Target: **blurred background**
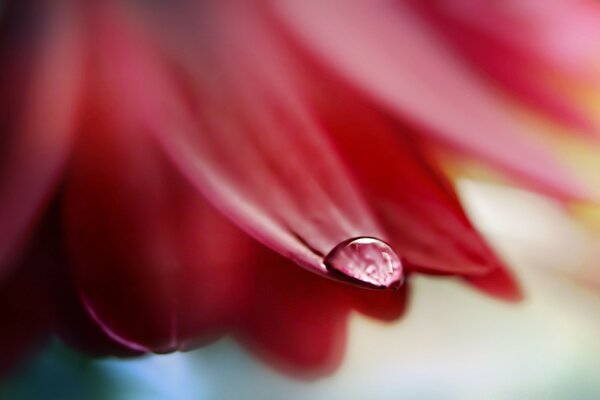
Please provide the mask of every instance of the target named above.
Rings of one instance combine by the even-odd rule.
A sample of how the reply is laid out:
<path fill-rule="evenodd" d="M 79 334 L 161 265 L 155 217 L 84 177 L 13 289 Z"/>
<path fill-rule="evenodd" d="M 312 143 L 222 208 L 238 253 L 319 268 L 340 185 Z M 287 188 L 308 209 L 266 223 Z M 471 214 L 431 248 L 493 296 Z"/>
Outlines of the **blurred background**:
<path fill-rule="evenodd" d="M 515 189 L 463 180 L 457 184 L 469 212 L 480 228 L 514 269 L 523 286 L 526 300 L 517 304 L 503 303 L 477 293 L 459 281 L 425 276 L 414 277 L 409 308 L 403 318 L 390 324 L 377 322 L 356 314 L 352 319 L 347 353 L 340 369 L 331 375 L 308 381 L 287 377 L 266 367 L 228 338 L 193 352 L 122 361 L 115 359 L 90 360 L 53 341 L 35 360 L 0 384 L 0 399 L 41 399 L 49 394 L 58 399 L 174 399 L 393 399 L 596 399 L 600 397 L 600 302 L 594 276 L 589 275 L 598 259 L 593 237 L 567 215 L 561 206 L 545 198 Z"/>

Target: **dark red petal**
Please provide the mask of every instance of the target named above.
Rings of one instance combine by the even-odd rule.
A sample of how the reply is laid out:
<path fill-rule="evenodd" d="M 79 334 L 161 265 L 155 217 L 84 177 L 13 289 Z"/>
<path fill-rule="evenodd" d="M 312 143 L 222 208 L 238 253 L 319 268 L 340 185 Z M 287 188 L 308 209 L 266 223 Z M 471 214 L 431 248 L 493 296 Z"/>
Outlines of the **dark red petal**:
<path fill-rule="evenodd" d="M 60 228 L 60 214 L 58 205 L 55 201 L 46 214 L 35 237 L 35 248 L 27 252 L 31 257 L 35 257 L 39 266 L 35 279 L 43 281 L 45 290 L 44 307 L 39 307 L 50 321 L 49 325 L 52 332 L 70 346 L 91 356 L 132 356 L 142 354 L 126 347 L 113 340 L 103 332 L 101 328 L 90 318 L 83 306 L 77 290 L 74 285 L 69 263 L 65 253 L 63 233 Z"/>
<path fill-rule="evenodd" d="M 403 1 L 365 0 L 346 2 L 335 0 L 310 0 L 306 1 L 284 1 L 275 3 L 282 19 L 303 43 L 320 58 L 399 117 L 419 126 L 419 132 L 470 153 L 529 180 L 534 185 L 566 198 L 587 198 L 591 196 L 550 154 L 543 144 L 530 141 L 520 130 L 514 116 L 505 108 L 491 87 L 466 67 L 408 3 Z"/>
<path fill-rule="evenodd" d="M 238 240 L 240 234 L 228 228 L 227 223 L 216 216 L 192 190 L 178 187 L 179 182 L 170 182 L 171 177 L 161 172 L 159 163 L 152 164 L 152 149 L 138 143 L 123 144 L 122 150 L 102 148 L 98 142 L 90 141 L 91 152 L 102 157 L 110 157 L 102 160 L 79 147 L 79 161 L 74 165 L 78 172 L 68 179 L 64 208 L 66 225 L 76 281 L 84 304 L 93 317 L 115 340 L 138 350 L 168 351 L 184 346 L 183 341 L 199 334 L 207 335 L 215 332 L 235 307 L 239 295 L 244 289 L 244 271 L 234 269 L 243 263 L 245 252 L 243 240 Z M 118 134 L 128 134 L 114 130 Z"/>
<path fill-rule="evenodd" d="M 53 333 L 69 346 L 92 357 L 103 357 L 108 356 L 129 357 L 141 355 L 142 351 L 132 349 L 108 336 L 105 332 L 90 316 L 82 303 L 78 292 L 74 285 L 73 279 L 68 272 L 59 270 L 51 277 L 54 279 L 53 290 L 54 311 L 52 325 Z"/>
<path fill-rule="evenodd" d="M 0 105 L 3 111 L 0 121 L 0 207 L 0 278 L 9 259 L 16 251 L 47 198 L 65 162 L 72 138 L 74 117 L 80 86 L 80 33 L 79 20 L 74 6 L 68 1 L 46 4 L 42 2 L 14 2 L 9 3 L 5 11 L 0 54 Z"/>
<path fill-rule="evenodd" d="M 375 291 L 368 291 L 358 288 L 344 288 L 344 292 L 347 297 L 353 309 L 365 315 L 378 320 L 390 322 L 402 317 L 407 308 L 410 291 L 410 283 L 408 280 L 397 290 Z"/>
<path fill-rule="evenodd" d="M 251 289 L 247 310 L 241 324 L 240 339 L 261 356 L 277 367 L 296 373 L 325 373 L 339 364 L 345 346 L 347 321 L 350 305 L 341 292 L 341 284 L 326 280 L 297 268 L 286 260 L 277 257 L 269 252 L 265 252 L 265 257 L 256 261 L 256 272 L 247 283 Z"/>
<path fill-rule="evenodd" d="M 140 351 L 170 351 L 186 346 L 187 339 L 216 334 L 231 314 L 235 314 L 240 296 L 245 289 L 243 264 L 248 252 L 249 240 L 216 214 L 193 189 L 167 163 L 148 130 L 126 111 L 129 106 L 110 67 L 111 59 L 100 53 L 99 58 L 92 60 L 94 81 L 88 94 L 89 101 L 72 165 L 71 174 L 67 177 L 63 202 L 64 222 L 76 285 L 86 310 L 108 335 L 121 344 Z"/>

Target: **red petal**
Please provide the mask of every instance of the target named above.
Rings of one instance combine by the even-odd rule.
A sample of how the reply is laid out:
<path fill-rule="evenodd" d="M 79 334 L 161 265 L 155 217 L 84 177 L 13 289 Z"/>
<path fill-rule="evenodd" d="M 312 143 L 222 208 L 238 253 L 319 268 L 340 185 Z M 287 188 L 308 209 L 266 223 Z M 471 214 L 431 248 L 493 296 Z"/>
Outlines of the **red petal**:
<path fill-rule="evenodd" d="M 330 0 L 277 2 L 278 10 L 283 19 L 305 44 L 321 58 L 400 117 L 405 118 L 432 137 L 471 153 L 525 178 L 544 189 L 563 197 L 588 198 L 589 194 L 578 184 L 576 179 L 563 169 L 544 148 L 542 143 L 532 143 L 520 130 L 514 119 L 495 95 L 494 91 L 462 64 L 414 10 L 405 2 L 376 1 L 368 0 L 345 2 Z"/>
<path fill-rule="evenodd" d="M 393 290 L 377 291 L 366 291 L 357 287 L 353 288 L 349 287 L 344 288 L 344 293 L 348 298 L 350 303 L 355 310 L 370 317 L 378 320 L 391 322 L 396 320 L 402 316 L 407 309 L 410 290 L 409 289 L 409 282 L 408 279 L 398 291 Z"/>
<path fill-rule="evenodd" d="M 75 279 L 83 302 L 90 314 L 114 340 L 135 350 L 169 351 L 186 346 L 187 340 L 197 336 L 217 334 L 219 329 L 235 311 L 244 288 L 243 261 L 247 254 L 248 240 L 208 207 L 204 201 L 165 161 L 152 136 L 134 117 L 126 113 L 128 97 L 123 96 L 110 67 L 111 58 L 101 53 L 98 59 L 93 60 L 95 81 L 89 94 L 90 101 L 72 165 L 72 174 L 67 178 L 63 206 L 69 252 L 72 258 Z"/>
<path fill-rule="evenodd" d="M 6 27 L 8 32 L 4 32 L 1 53 L 0 74 L 2 78 L 0 100 L 4 112 L 0 120 L 2 131 L 0 157 L 0 277 L 4 266 L 14 254 L 41 208 L 61 171 L 68 152 L 72 136 L 74 117 L 80 83 L 80 51 L 78 18 L 69 2 L 60 2 L 47 7 L 37 4 L 33 6 L 11 2 L 4 18 L 10 23 L 19 24 L 18 28 Z M 39 31 L 29 32 L 21 25 L 34 24 Z M 32 21 L 33 14 L 42 16 L 44 22 Z M 21 32 L 22 38 L 10 29 L 23 29 L 27 34 Z M 26 35 L 35 36 L 34 40 Z"/>
<path fill-rule="evenodd" d="M 277 367 L 293 372 L 325 372 L 339 365 L 345 344 L 347 319 L 350 308 L 344 300 L 336 283 L 320 278 L 298 268 L 283 260 L 277 262 L 266 260 L 257 266 L 257 271 L 250 283 L 252 300 L 247 311 L 247 316 L 242 326 L 241 340 L 253 350 Z"/>
<path fill-rule="evenodd" d="M 406 288 L 399 292 L 391 291 L 366 290 L 345 284 L 324 279 L 296 267 L 292 263 L 269 251 L 263 251 L 260 257 L 253 259 L 254 273 L 248 281 L 250 291 L 246 310 L 240 322 L 240 331 L 237 336 L 255 352 L 277 367 L 303 376 L 326 373 L 334 370 L 342 360 L 345 346 L 348 313 L 354 309 L 376 318 L 390 321 L 399 318 L 405 309 L 406 297 Z"/>
<path fill-rule="evenodd" d="M 425 153 L 426 146 L 414 132 L 369 106 L 360 95 L 323 74 L 315 91 L 314 102 L 320 112 L 322 122 L 332 137 L 348 165 L 352 165 L 353 172 L 364 189 L 370 203 L 391 237 L 394 248 L 408 263 L 407 267 L 447 273 L 480 274 L 501 267 L 501 263 L 469 221 L 450 183 L 437 167 L 435 161 Z"/>
<path fill-rule="evenodd" d="M 75 277 L 85 305 L 93 317 L 113 339 L 138 350 L 168 351 L 184 346 L 184 341 L 199 334 L 208 335 L 215 333 L 235 308 L 244 285 L 244 273 L 234 268 L 243 264 L 245 245 L 223 220 L 213 214 L 196 194 L 162 171 L 159 163 L 153 164 L 153 150 L 139 142 L 120 143 L 118 148 L 108 149 L 105 144 L 90 140 L 85 151 L 81 146 L 75 167 L 78 172 L 69 178 L 64 205 L 70 251 L 73 256 Z M 128 132 L 113 130 L 126 137 Z M 110 136 L 108 130 L 98 133 Z"/>
<path fill-rule="evenodd" d="M 467 277 L 466 280 L 477 289 L 489 295 L 506 301 L 517 302 L 523 299 L 523 294 L 518 284 L 513 276 L 506 271 L 499 268 L 491 272 L 490 274 L 477 277 Z"/>
<path fill-rule="evenodd" d="M 92 320 L 83 307 L 73 281 L 68 260 L 65 253 L 64 240 L 60 226 L 60 216 L 55 203 L 46 215 L 36 236 L 36 247 L 28 252 L 39 267 L 35 279 L 43 281 L 47 296 L 39 303 L 47 305 L 43 311 L 45 317 L 51 317 L 51 328 L 53 333 L 58 336 L 67 344 L 91 356 L 105 356 L 109 355 L 124 356 L 140 355 L 140 353 L 123 346 L 106 335 L 98 325 Z"/>
<path fill-rule="evenodd" d="M 136 113 L 153 128 L 173 160 L 196 186 L 221 210 L 247 231 L 270 247 L 316 272 L 326 274 L 322 259 L 339 242 L 357 236 L 385 237 L 325 134 L 313 119 L 300 96 L 292 63 L 285 50 L 258 16 L 258 11 L 243 4 L 221 3 L 213 4 L 197 16 L 201 22 L 179 36 L 181 41 L 169 47 L 180 51 L 174 60 L 185 83 L 185 91 L 166 79 L 165 71 L 159 69 L 157 60 L 142 52 L 139 42 L 134 42 L 132 33 L 113 26 L 102 35 L 109 40 L 118 41 L 121 47 L 111 49 L 111 57 L 119 67 L 126 93 L 145 93 L 144 97 L 130 100 L 137 105 Z M 191 100 L 187 103 L 181 102 L 185 95 Z"/>
<path fill-rule="evenodd" d="M 501 265 L 468 222 L 450 186 L 413 141 L 402 133 L 403 129 L 369 108 L 340 86 L 330 85 L 331 77 L 312 71 L 304 82 L 304 71 L 300 72 L 284 44 L 273 40 L 256 24 L 257 14 L 245 9 L 225 8 L 212 11 L 213 28 L 210 39 L 221 46 L 215 49 L 202 42 L 193 32 L 186 36 L 194 41 L 171 46 L 182 51 L 176 61 L 182 64 L 194 88 L 191 96 L 198 104 L 201 121 L 199 128 L 188 116 L 173 83 L 165 80 L 165 72 L 147 67 L 158 63 L 132 46 L 109 57 L 120 63 L 123 86 L 129 86 L 129 93 L 143 93 L 150 86 L 157 92 L 131 102 L 143 103 L 137 111 L 156 131 L 172 157 L 213 201 L 252 233 L 283 254 L 321 271 L 321 257 L 341 240 L 362 235 L 384 237 L 356 186 L 355 176 L 391 234 L 402 255 L 409 258 L 411 262 L 438 271 L 481 274 Z M 230 35 L 236 31 L 229 23 L 242 32 L 260 51 L 260 60 L 247 53 L 248 46 Z M 306 90 L 315 85 L 324 92 L 317 101 L 305 97 Z M 324 129 L 312 115 L 318 107 L 327 114 Z M 194 58 L 190 53 L 196 46 L 208 54 L 211 61 Z M 137 61 L 135 78 L 127 67 Z M 221 67 L 219 74 L 211 73 L 216 66 Z M 187 126 L 178 122 L 187 117 Z M 340 161 L 353 168 L 349 172 Z M 121 44 L 126 33 L 120 31 Z M 243 64 L 245 69 L 230 69 Z"/>
<path fill-rule="evenodd" d="M 187 340 L 199 333 L 211 334 L 233 316 L 242 316 L 241 324 L 249 330 L 243 336 L 298 366 L 320 366 L 331 363 L 342 346 L 346 315 L 354 305 L 375 314 L 369 307 L 377 300 L 386 319 L 398 317 L 405 303 L 392 295 L 369 292 L 363 295 L 374 300 L 362 301 L 359 294 L 344 286 L 344 294 L 331 282 L 273 260 L 273 254 L 255 259 L 256 246 L 218 216 L 166 164 L 148 131 L 155 128 L 163 109 L 153 109 L 155 115 L 149 115 L 146 103 L 150 93 L 163 95 L 169 91 L 153 93 L 165 82 L 162 74 L 151 75 L 157 80 L 144 80 L 145 73 L 157 64 L 147 63 L 149 54 L 141 52 L 145 47 L 126 46 L 133 37 L 125 26 L 105 25 L 101 35 L 102 53 L 93 63 L 98 70 L 92 75 L 103 78 L 94 86 L 97 90 L 89 95 L 96 100 L 85 113 L 90 117 L 84 126 L 73 164 L 73 174 L 67 179 L 64 203 L 65 221 L 77 285 L 89 311 L 107 334 L 124 345 L 141 350 L 166 351 L 189 346 Z M 309 225 L 340 231 L 327 217 L 346 227 L 345 215 L 326 207 L 332 203 L 326 199 L 325 210 L 317 209 L 318 204 L 310 204 Z M 287 158 L 274 159 L 283 166 L 294 157 L 307 166 L 310 173 L 299 170 L 300 178 L 321 179 L 305 155 L 292 148 Z M 300 191 L 307 190 L 305 185 L 315 185 L 323 198 L 332 189 L 321 182 L 300 182 Z M 293 187 L 282 187 L 281 181 L 266 180 L 287 196 L 298 196 Z M 343 194 L 348 191 L 324 171 L 327 182 Z M 179 97 L 162 96 L 166 106 L 167 110 L 179 103 Z M 130 80 L 149 83 L 132 92 Z M 284 212 L 269 224 L 283 224 Z M 122 53 L 114 48 L 121 45 L 128 49 Z M 335 163 L 335 173 L 340 174 L 341 164 Z M 271 340 L 273 331 L 279 331 L 277 340 Z M 299 219 L 298 211 L 291 210 L 293 218 Z M 275 132 L 274 140 L 286 140 Z M 355 200 L 341 199 L 343 206 Z M 110 107 L 117 98 L 119 108 Z M 242 167 L 231 160 L 234 166 L 242 172 Z M 293 220 L 302 227 L 304 221 Z M 179 127 L 174 119 L 172 127 Z"/>
<path fill-rule="evenodd" d="M 129 347 L 108 336 L 105 332 L 90 316 L 82 303 L 78 292 L 74 285 L 73 280 L 67 271 L 58 270 L 53 277 L 54 301 L 55 307 L 53 325 L 53 333 L 69 346 L 91 357 L 103 357 L 108 356 L 129 357 L 141 355 L 143 352 Z"/>

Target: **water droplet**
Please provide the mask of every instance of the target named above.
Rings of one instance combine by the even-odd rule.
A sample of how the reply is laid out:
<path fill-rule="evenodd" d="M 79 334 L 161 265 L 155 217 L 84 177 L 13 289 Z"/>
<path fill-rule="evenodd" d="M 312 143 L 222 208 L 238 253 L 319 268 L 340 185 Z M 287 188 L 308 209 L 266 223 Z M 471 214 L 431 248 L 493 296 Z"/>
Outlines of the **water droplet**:
<path fill-rule="evenodd" d="M 324 264 L 328 270 L 335 274 L 340 274 L 353 282 L 373 288 L 382 288 L 399 287 L 404 279 L 404 273 L 402 263 L 399 257 L 388 244 L 379 239 L 371 237 L 358 237 L 341 242 L 325 257 Z"/>

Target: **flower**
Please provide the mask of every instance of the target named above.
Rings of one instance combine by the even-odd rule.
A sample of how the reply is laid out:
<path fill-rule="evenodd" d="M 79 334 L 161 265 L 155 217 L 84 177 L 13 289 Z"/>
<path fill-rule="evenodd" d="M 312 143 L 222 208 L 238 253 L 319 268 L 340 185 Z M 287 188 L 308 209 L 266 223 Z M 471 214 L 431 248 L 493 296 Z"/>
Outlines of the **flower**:
<path fill-rule="evenodd" d="M 470 223 L 434 152 L 441 146 L 458 149 L 503 168 L 539 188 L 566 199 L 586 196 L 578 184 L 543 148 L 522 135 L 515 120 L 480 77 L 463 64 L 431 29 L 429 15 L 411 3 L 311 1 L 149 2 L 63 2 L 9 2 L 3 10 L 2 55 L 2 101 L 6 103 L 0 184 L 0 306 L 10 328 L 1 340 L 6 365 L 19 359 L 36 344 L 53 333 L 87 354 L 131 356 L 189 349 L 229 332 L 272 363 L 291 370 L 333 368 L 340 360 L 348 314 L 353 309 L 386 321 L 401 316 L 408 289 L 370 291 L 361 286 L 395 286 L 408 274 L 421 272 L 457 276 L 493 296 L 516 301 L 520 292 L 501 262 Z M 345 246 L 350 244 L 358 253 L 355 269 L 348 269 Z M 371 256 L 378 271 L 369 272 Z"/>

